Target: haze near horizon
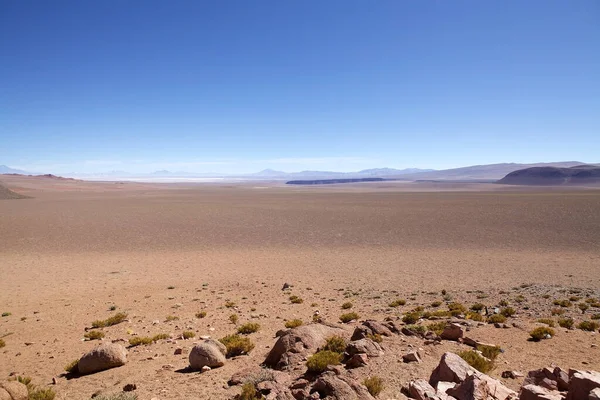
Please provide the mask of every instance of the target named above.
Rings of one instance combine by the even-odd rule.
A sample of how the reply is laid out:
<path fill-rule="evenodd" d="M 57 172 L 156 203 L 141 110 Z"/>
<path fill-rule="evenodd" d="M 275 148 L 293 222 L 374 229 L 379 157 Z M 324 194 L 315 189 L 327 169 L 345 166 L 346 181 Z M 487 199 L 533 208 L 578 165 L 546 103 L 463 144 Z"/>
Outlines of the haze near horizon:
<path fill-rule="evenodd" d="M 286 171 L 320 170 L 347 172 L 377 167 L 438 169 L 506 162 L 523 163 L 565 161 L 596 162 L 600 141 L 600 77 L 600 54 L 600 6 L 595 1 L 467 2 L 291 2 L 167 2 L 148 1 L 88 3 L 60 1 L 56 2 L 6 2 L 0 5 L 0 50 L 5 56 L 0 66 L 0 164 L 28 171 L 51 173 L 97 173 L 116 170 L 142 174 L 160 170 L 230 174 L 256 172 L 267 168 Z"/>

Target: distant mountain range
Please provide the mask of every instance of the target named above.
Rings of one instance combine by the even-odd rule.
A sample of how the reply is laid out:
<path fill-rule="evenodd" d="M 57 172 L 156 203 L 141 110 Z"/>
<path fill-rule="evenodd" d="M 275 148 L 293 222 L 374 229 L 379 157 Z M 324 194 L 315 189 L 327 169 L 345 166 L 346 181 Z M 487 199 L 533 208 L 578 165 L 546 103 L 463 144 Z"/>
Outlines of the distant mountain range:
<path fill-rule="evenodd" d="M 511 172 L 497 182 L 501 184 L 520 185 L 539 185 L 550 186 L 565 185 L 569 186 L 586 185 L 595 185 L 600 184 L 600 166 L 596 165 L 579 165 L 574 167 L 564 168 L 547 166 L 526 168 Z"/>
<path fill-rule="evenodd" d="M 366 169 L 354 172 L 314 171 L 287 172 L 267 169 L 254 173 L 242 174 L 174 172 L 166 170 L 161 170 L 150 173 L 131 173 L 124 171 L 112 171 L 100 173 L 68 173 L 60 175 L 81 179 L 114 181 L 119 180 L 134 180 L 138 179 L 146 181 L 158 180 L 169 181 L 178 179 L 191 181 L 214 178 L 251 180 L 311 180 L 380 178 L 409 181 L 423 180 L 480 181 L 495 181 L 501 179 L 511 172 L 536 167 L 571 168 L 585 163 L 574 161 L 539 163 L 530 164 L 508 163 L 481 165 L 442 170 L 410 168 L 405 169 L 383 168 Z M 0 174 L 36 174 L 0 165 Z"/>

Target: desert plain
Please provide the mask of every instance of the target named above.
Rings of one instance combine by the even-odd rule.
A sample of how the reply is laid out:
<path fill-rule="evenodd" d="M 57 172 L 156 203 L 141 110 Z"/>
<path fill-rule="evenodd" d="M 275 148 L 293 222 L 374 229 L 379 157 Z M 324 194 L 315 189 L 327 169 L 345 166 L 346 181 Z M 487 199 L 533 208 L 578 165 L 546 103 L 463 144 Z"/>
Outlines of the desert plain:
<path fill-rule="evenodd" d="M 588 298 L 600 298 L 600 189 L 521 187 L 487 184 L 383 182 L 312 187 L 292 187 L 272 182 L 169 184 L 80 181 L 5 175 L 0 180 L 8 189 L 31 198 L 0 200 L 0 313 L 0 336 L 6 343 L 0 350 L 0 377 L 29 376 L 36 385 L 53 387 L 57 399 L 89 399 L 94 393 L 118 393 L 125 384 L 135 384 L 138 399 L 232 399 L 241 389 L 226 383 L 236 371 L 261 365 L 286 321 L 298 318 L 309 324 L 314 315 L 350 331 L 364 319 L 394 319 L 401 325 L 402 315 L 418 306 L 431 311 L 433 302 L 460 302 L 468 308 L 479 301 L 492 309 L 504 300 L 518 311 L 505 329 L 490 324 L 473 324 L 468 335 L 503 348 L 490 375 L 516 390 L 521 382 L 500 377 L 502 370 L 527 371 L 552 365 L 568 368 L 600 370 L 600 341 L 598 332 L 555 327 L 555 337 L 537 342 L 528 341 L 530 330 L 540 325 L 537 318 L 552 318 L 553 301 L 577 297 L 563 312 L 578 322 L 591 319 L 600 309 L 591 307 L 583 312 L 574 305 Z M 376 374 L 386 384 L 379 399 L 402 399 L 401 387 L 414 378 L 427 378 L 445 351 L 461 352 L 469 347 L 451 340 L 428 346 L 420 338 L 400 335 L 383 339 L 384 356 L 370 359 L 367 366 L 348 371 L 359 380 Z M 104 329 L 105 341 L 118 341 L 126 345 L 130 338 L 165 333 L 172 338 L 130 348 L 127 365 L 94 374 L 67 378 L 63 367 L 97 345 L 99 341 L 84 341 L 84 335 L 93 322 L 119 312 L 127 313 L 127 321 Z M 189 350 L 201 336 L 224 337 L 246 322 L 260 323 L 260 330 L 247 336 L 256 344 L 250 354 L 228 359 L 224 366 L 204 373 L 186 371 Z M 361 317 L 344 325 L 338 320 L 345 302 Z M 422 363 L 402 363 L 402 354 L 420 348 Z M 195 332 L 195 338 L 184 340 L 178 337 L 185 331 Z M 407 304 L 394 308 L 388 304 L 397 299 L 405 299 Z M 300 305 L 291 303 L 290 294 L 304 299 Z M 237 325 L 230 321 L 231 314 L 239 315 Z M 285 282 L 292 288 L 281 290 Z"/>

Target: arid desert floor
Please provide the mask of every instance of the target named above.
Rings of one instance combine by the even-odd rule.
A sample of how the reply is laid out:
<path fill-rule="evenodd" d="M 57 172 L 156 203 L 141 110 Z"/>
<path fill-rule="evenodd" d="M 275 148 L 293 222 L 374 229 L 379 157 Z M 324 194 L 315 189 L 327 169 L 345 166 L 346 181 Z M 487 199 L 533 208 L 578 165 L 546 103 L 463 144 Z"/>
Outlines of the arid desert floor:
<path fill-rule="evenodd" d="M 383 183 L 320 187 L 288 187 L 278 183 L 156 184 L 89 182 L 0 175 L 0 182 L 28 199 L 0 200 L 0 312 L 11 314 L 0 318 L 0 337 L 7 343 L 0 351 L 0 378 L 29 375 L 38 386 L 51 385 L 59 399 L 89 399 L 95 393 L 119 393 L 125 384 L 136 383 L 138 399 L 232 399 L 241 389 L 226 383 L 234 372 L 261 364 L 288 319 L 310 322 L 317 310 L 321 318 L 351 331 L 360 322 L 340 323 L 341 305 L 348 301 L 361 319 L 397 319 L 417 306 L 433 311 L 432 302 L 460 302 L 468 308 L 479 301 L 492 309 L 505 299 L 517 312 L 506 329 L 483 323 L 471 326 L 470 335 L 503 348 L 491 374 L 515 390 L 521 382 L 500 378 L 502 370 L 526 371 L 551 365 L 600 370 L 600 340 L 599 333 L 556 327 L 556 336 L 536 343 L 527 340 L 539 317 L 553 318 L 554 300 L 578 298 L 562 311 L 578 322 L 591 319 L 600 309 L 591 307 L 583 313 L 575 304 L 600 297 L 600 190 L 511 187 L 489 184 Z M 416 377 L 427 377 L 445 351 L 462 351 L 466 346 L 452 341 L 426 346 L 421 338 L 398 336 L 383 339 L 385 355 L 349 372 L 359 378 L 375 375 L 382 377 L 386 386 L 379 399 L 402 399 L 401 386 Z M 104 341 L 119 340 L 125 345 L 135 335 L 169 334 L 173 339 L 130 348 L 126 366 L 72 379 L 64 377 L 64 366 L 99 344 L 82 338 L 94 320 L 104 319 L 118 312 L 128 313 L 126 322 L 104 329 Z M 229 359 L 223 367 L 203 373 L 187 373 L 188 352 L 200 336 L 222 337 L 237 331 L 229 316 L 237 313 L 240 325 L 250 321 L 260 323 L 259 332 L 248 335 L 257 346 L 247 355 Z M 422 364 L 403 364 L 401 354 L 421 347 Z M 194 331 L 196 339 L 176 339 L 185 331 Z M 390 308 L 389 303 L 396 299 L 407 299 L 406 305 Z M 302 304 L 291 304 L 290 294 L 303 298 Z M 207 312 L 204 318 L 195 317 L 201 310 Z M 293 286 L 282 292 L 284 282 Z"/>

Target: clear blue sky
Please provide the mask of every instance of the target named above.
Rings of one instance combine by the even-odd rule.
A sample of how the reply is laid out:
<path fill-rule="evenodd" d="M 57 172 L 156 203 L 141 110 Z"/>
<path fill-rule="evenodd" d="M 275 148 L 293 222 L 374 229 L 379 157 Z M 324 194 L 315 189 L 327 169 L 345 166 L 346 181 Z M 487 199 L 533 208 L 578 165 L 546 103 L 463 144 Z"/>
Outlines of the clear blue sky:
<path fill-rule="evenodd" d="M 401 167 L 443 168 L 486 163 L 574 160 L 600 162 L 600 3 L 596 0 L 409 1 L 321 0 L 118 1 L 0 0 L 0 164 L 36 171 L 57 173 L 120 170 L 146 172 L 161 169 L 204 172 L 253 172 L 267 167 L 289 171 L 306 169 L 351 170 L 373 167 Z"/>

